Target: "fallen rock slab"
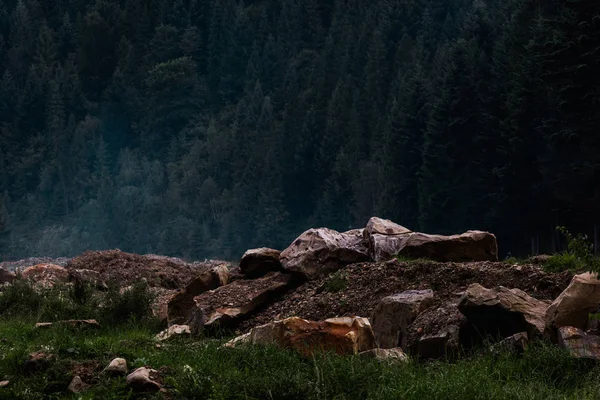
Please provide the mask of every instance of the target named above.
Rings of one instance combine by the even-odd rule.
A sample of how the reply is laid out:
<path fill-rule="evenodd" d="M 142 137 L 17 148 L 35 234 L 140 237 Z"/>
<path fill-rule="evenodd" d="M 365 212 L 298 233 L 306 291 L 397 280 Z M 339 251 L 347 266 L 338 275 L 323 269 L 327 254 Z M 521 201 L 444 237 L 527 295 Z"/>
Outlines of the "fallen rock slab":
<path fill-rule="evenodd" d="M 126 375 L 128 371 L 127 363 L 125 359 L 121 358 L 114 358 L 109 364 L 103 371 L 103 372 L 108 374 L 111 375 Z"/>
<path fill-rule="evenodd" d="M 590 335 L 575 327 L 570 327 L 567 326 L 558 328 L 558 342 L 560 346 L 568 350 L 573 357 L 583 359 L 600 360 L 600 337 L 594 335 Z"/>
<path fill-rule="evenodd" d="M 319 322 L 305 320 L 297 317 L 294 317 L 271 323 L 254 328 L 247 334 L 232 340 L 226 346 L 231 347 L 241 343 L 262 344 L 260 345 L 274 344 L 287 349 L 292 349 L 304 356 L 311 356 L 317 352 L 332 352 L 342 355 L 354 355 L 375 348 L 374 336 L 369 321 L 365 318 L 356 317 L 334 318 Z"/>
<path fill-rule="evenodd" d="M 600 303 L 600 281 L 597 273 L 584 273 L 573 277 L 569 285 L 552 303 L 548 308 L 545 315 L 545 321 L 548 334 L 553 338 L 555 330 L 564 326 L 569 326 L 584 330 L 587 328 L 590 313 L 596 312 Z"/>
<path fill-rule="evenodd" d="M 383 298 L 374 311 L 371 320 L 376 342 L 381 349 L 389 349 L 399 347 L 406 348 L 408 327 L 416 318 L 420 313 L 432 305 L 434 298 L 434 294 L 432 290 L 411 290 Z"/>
<path fill-rule="evenodd" d="M 409 358 L 404 352 L 401 348 L 396 348 L 386 349 L 376 348 L 363 352 L 359 353 L 359 356 L 369 359 L 375 359 L 380 361 L 395 362 L 408 362 Z"/>
<path fill-rule="evenodd" d="M 472 284 L 467 289 L 458 304 L 458 308 L 481 335 L 488 335 L 493 340 L 500 338 L 505 338 L 520 332 L 527 332 L 530 338 L 543 335 L 545 326 L 544 318 L 549 304 L 536 299 L 519 289 L 508 289 L 501 286 L 494 289 L 488 289 L 478 284 Z"/>
<path fill-rule="evenodd" d="M 360 233 L 342 233 L 325 228 L 307 230 L 280 254 L 280 260 L 283 267 L 287 271 L 299 274 L 308 280 L 313 280 L 330 274 L 350 264 L 370 260 L 368 249 Z"/>
<path fill-rule="evenodd" d="M 245 252 L 240 261 L 240 269 L 242 273 L 248 277 L 253 278 L 261 277 L 272 271 L 281 271 L 283 268 L 279 259 L 281 251 L 268 248 L 259 248 L 257 249 L 252 249 Z"/>
<path fill-rule="evenodd" d="M 191 336 L 191 331 L 189 326 L 185 325 L 174 325 L 169 327 L 165 330 L 156 335 L 156 340 L 160 341 L 164 341 L 169 340 L 175 337 L 187 336 Z"/>
<path fill-rule="evenodd" d="M 140 367 L 134 371 L 126 377 L 126 381 L 127 385 L 131 387 L 135 392 L 157 392 L 161 390 L 162 386 L 159 382 L 156 381 L 158 375 L 158 371 L 145 367 Z"/>
<path fill-rule="evenodd" d="M 403 246 L 398 252 L 397 255 L 413 258 L 422 258 L 444 262 L 494 261 L 498 261 L 498 249 L 495 235 L 487 232 L 479 231 L 469 231 L 459 235 L 446 236 L 425 234 L 423 233 L 414 233 L 410 234 Z"/>

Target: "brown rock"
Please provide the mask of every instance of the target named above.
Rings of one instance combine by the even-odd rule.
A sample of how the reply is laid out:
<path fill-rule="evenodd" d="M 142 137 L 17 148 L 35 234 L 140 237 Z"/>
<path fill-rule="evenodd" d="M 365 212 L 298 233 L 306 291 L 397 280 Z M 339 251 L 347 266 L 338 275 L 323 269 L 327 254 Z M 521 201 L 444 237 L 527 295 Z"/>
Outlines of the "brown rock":
<path fill-rule="evenodd" d="M 373 234 L 390 235 L 399 235 L 411 233 L 413 232 L 409 229 L 404 227 L 389 220 L 376 217 L 372 217 L 369 221 L 364 231 L 365 239 L 368 240 L 369 236 Z"/>
<path fill-rule="evenodd" d="M 371 320 L 376 341 L 379 347 L 386 349 L 400 347 L 406 349 L 407 336 L 407 330 L 409 326 L 421 312 L 432 305 L 434 297 L 432 290 L 411 290 L 383 298 L 375 309 Z"/>
<path fill-rule="evenodd" d="M 560 346 L 568 350 L 573 357 L 585 359 L 600 360 L 600 337 L 587 334 L 580 329 L 573 327 L 563 326 L 558 329 L 558 342 Z"/>
<path fill-rule="evenodd" d="M 350 264 L 370 260 L 368 250 L 361 236 L 354 234 L 346 234 L 325 228 L 307 230 L 280 254 L 280 260 L 285 270 L 299 274 L 309 280 L 316 279 L 334 272 Z"/>
<path fill-rule="evenodd" d="M 584 273 L 573 277 L 569 285 L 552 303 L 548 308 L 545 315 L 545 321 L 548 333 L 553 337 L 555 329 L 565 326 L 569 326 L 584 330 L 587 328 L 589 314 L 596 312 L 600 303 L 600 281 L 597 273 Z"/>
<path fill-rule="evenodd" d="M 501 286 L 495 289 L 488 289 L 478 284 L 471 284 L 459 302 L 458 308 L 475 328 L 479 333 L 491 335 L 491 339 L 504 338 L 520 332 L 527 332 L 530 338 L 543 334 L 545 325 L 544 318 L 548 306 L 546 302 L 537 300 L 518 289 L 508 289 Z"/>
<path fill-rule="evenodd" d="M 350 355 L 373 349 L 375 345 L 373 333 L 369 321 L 364 318 L 356 317 L 334 318 L 319 322 L 309 321 L 295 317 L 260 326 L 252 329 L 249 334 L 237 338 L 228 343 L 228 347 L 244 342 L 255 344 L 275 344 L 283 348 L 293 349 L 304 356 L 312 356 L 315 352 L 324 351 L 330 351 L 341 355 L 345 354 Z"/>
<path fill-rule="evenodd" d="M 57 284 L 63 284 L 69 281 L 69 272 L 63 267 L 51 264 L 40 264 L 26 268 L 22 273 L 22 277 L 29 280 L 35 284 L 44 287 L 51 287 Z"/>
<path fill-rule="evenodd" d="M 178 336 L 190 336 L 191 334 L 190 327 L 186 325 L 172 325 L 165 330 L 156 335 L 156 340 L 161 341 L 165 341 Z"/>
<path fill-rule="evenodd" d="M 377 348 L 362 352 L 358 355 L 364 358 L 376 359 L 380 361 L 397 362 L 408 362 L 409 360 L 408 356 L 405 354 L 401 348 L 396 348 L 386 349 Z"/>
<path fill-rule="evenodd" d="M 461 344 L 468 342 L 468 322 L 462 313 L 460 313 L 456 306 L 451 304 L 441 307 L 428 309 L 419 314 L 412 324 L 408 328 L 406 349 L 412 354 L 422 359 L 439 359 L 445 357 L 452 357 L 459 353 Z"/>
<path fill-rule="evenodd" d="M 206 292 L 228 284 L 230 279 L 228 267 L 225 265 L 220 265 L 200 275 L 195 279 L 183 290 L 174 295 L 168 302 L 167 320 L 169 325 L 189 325 L 195 331 L 199 328 L 191 323 L 191 318 L 196 311 L 196 305 L 194 297 Z"/>
<path fill-rule="evenodd" d="M 376 217 L 372 217 L 369 221 L 363 233 L 364 238 L 364 242 L 368 244 L 370 255 L 375 262 L 386 261 L 393 258 L 405 245 L 412 231 L 389 220 L 383 219 Z"/>
<path fill-rule="evenodd" d="M 81 393 L 89 389 L 90 385 L 85 384 L 79 376 L 74 376 L 71 382 L 68 387 L 68 390 L 73 393 Z"/>
<path fill-rule="evenodd" d="M 15 274 L 12 272 L 7 270 L 7 269 L 0 267 L 0 285 L 13 282 L 15 278 Z"/>
<path fill-rule="evenodd" d="M 288 290 L 292 285 L 293 280 L 290 275 L 277 272 L 271 272 L 264 277 L 251 280 L 239 280 L 200 295 L 194 299 L 198 308 L 207 316 L 204 326 L 209 327 L 217 326 L 231 328 L 241 319 L 247 316 L 259 308 L 267 305 L 280 294 Z"/>
<path fill-rule="evenodd" d="M 469 231 L 460 235 L 445 236 L 439 235 L 432 235 L 421 233 L 411 233 L 404 246 L 397 254 L 403 256 L 414 258 L 425 258 L 437 261 L 448 262 L 487 261 L 498 261 L 498 251 L 496 237 L 491 233 L 479 231 Z"/>
<path fill-rule="evenodd" d="M 134 391 L 139 392 L 156 392 L 161 391 L 162 385 L 156 381 L 158 375 L 158 371 L 144 367 L 140 367 L 134 371 L 126 377 L 126 382 Z"/>
<path fill-rule="evenodd" d="M 128 370 L 127 363 L 125 359 L 121 358 L 114 358 L 104 370 L 103 372 L 112 375 L 126 375 Z"/>
<path fill-rule="evenodd" d="M 252 278 L 261 277 L 272 271 L 280 271 L 283 269 L 279 260 L 280 252 L 281 251 L 268 248 L 260 248 L 256 249 L 252 249 L 245 252 L 240 261 L 240 268 L 242 273 L 247 276 Z"/>

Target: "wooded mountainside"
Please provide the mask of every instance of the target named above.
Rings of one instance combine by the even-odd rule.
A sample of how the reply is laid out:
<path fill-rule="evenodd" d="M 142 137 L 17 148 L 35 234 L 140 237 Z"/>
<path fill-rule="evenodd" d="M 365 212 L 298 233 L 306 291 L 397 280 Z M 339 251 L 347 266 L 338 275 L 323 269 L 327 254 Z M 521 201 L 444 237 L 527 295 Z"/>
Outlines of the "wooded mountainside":
<path fill-rule="evenodd" d="M 501 254 L 530 254 L 532 237 L 542 252 L 551 250 L 557 224 L 589 235 L 600 221 L 600 7 L 595 0 L 239 0 L 0 0 L 0 257 L 72 255 L 88 249 L 108 248 L 199 258 L 238 258 L 246 248 L 261 246 L 284 247 L 306 228 L 324 226 L 340 230 L 362 227 L 372 215 L 389 218 L 413 230 L 447 234 L 472 229 L 490 230 L 498 235 Z"/>

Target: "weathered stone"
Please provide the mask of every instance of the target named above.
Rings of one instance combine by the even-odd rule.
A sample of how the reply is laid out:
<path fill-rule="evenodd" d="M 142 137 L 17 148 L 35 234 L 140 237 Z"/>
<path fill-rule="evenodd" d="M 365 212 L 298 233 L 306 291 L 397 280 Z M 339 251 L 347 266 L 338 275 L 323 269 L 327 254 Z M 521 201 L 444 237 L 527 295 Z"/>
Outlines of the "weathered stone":
<path fill-rule="evenodd" d="M 529 342 L 527 332 L 521 332 L 506 338 L 490 347 L 493 353 L 498 353 L 502 351 L 506 351 L 516 353 L 520 353 L 524 351 L 527 347 Z"/>
<path fill-rule="evenodd" d="M 156 381 L 156 376 L 158 375 L 158 371 L 144 367 L 140 367 L 134 371 L 126 377 L 126 382 L 134 391 L 139 392 L 158 392 L 162 387 L 162 385 Z"/>
<path fill-rule="evenodd" d="M 256 249 L 252 249 L 245 252 L 240 261 L 240 268 L 242 273 L 247 276 L 253 278 L 261 277 L 272 271 L 280 271 L 283 269 L 279 259 L 281 252 L 278 250 L 267 248 L 260 248 Z"/>
<path fill-rule="evenodd" d="M 61 320 L 63 321 L 52 322 L 46 322 L 36 323 L 35 328 L 48 328 L 59 325 L 68 326 L 74 328 L 99 328 L 100 324 L 95 320 Z"/>
<path fill-rule="evenodd" d="M 4 381 L 0 381 L 0 388 L 3 388 L 9 385 L 10 381 L 6 380 Z"/>
<path fill-rule="evenodd" d="M 44 287 L 52 287 L 57 284 L 63 284 L 69 281 L 69 274 L 68 270 L 61 266 L 50 264 L 41 264 L 29 267 L 22 271 L 22 277 L 29 280 L 35 284 Z"/>
<path fill-rule="evenodd" d="M 187 336 L 191 335 L 191 331 L 189 326 L 185 325 L 173 325 L 156 335 L 156 340 L 161 341 L 165 341 L 178 336 Z"/>
<path fill-rule="evenodd" d="M 232 328 L 242 319 L 259 308 L 267 305 L 280 294 L 286 291 L 291 287 L 293 280 L 291 275 L 278 272 L 272 272 L 261 278 L 250 280 L 238 280 L 209 292 L 205 292 L 194 299 L 197 305 L 196 316 L 201 309 L 205 316 L 204 328 L 211 328 L 217 326 L 221 328 Z M 192 333 L 195 333 L 191 325 Z"/>
<path fill-rule="evenodd" d="M 114 358 L 104 370 L 103 372 L 112 375 L 126 375 L 128 371 L 127 363 L 125 359 L 121 358 Z"/>
<path fill-rule="evenodd" d="M 544 318 L 548 306 L 546 302 L 535 299 L 519 289 L 508 289 L 501 286 L 495 289 L 488 289 L 478 284 L 472 284 L 466 290 L 459 303 L 458 308 L 475 328 L 479 333 L 490 335 L 491 339 L 504 338 L 520 332 L 527 332 L 530 338 L 542 335 L 545 327 Z"/>
<path fill-rule="evenodd" d="M 558 329 L 558 342 L 560 346 L 568 350 L 573 357 L 585 359 L 600 360 L 600 337 L 594 335 L 590 335 L 575 327 L 563 326 Z"/>
<path fill-rule="evenodd" d="M 414 233 L 410 234 L 404 246 L 397 254 L 403 256 L 414 258 L 425 258 L 437 261 L 448 262 L 487 261 L 498 261 L 498 251 L 496 237 L 491 233 L 479 231 L 469 231 L 459 235 L 446 236 L 438 235 L 432 235 L 421 233 Z"/>
<path fill-rule="evenodd" d="M 368 240 L 370 235 L 374 234 L 389 235 L 401 235 L 411 233 L 413 232 L 409 229 L 404 227 L 389 220 L 376 217 L 372 217 L 368 222 L 366 227 L 364 231 L 365 239 Z"/>
<path fill-rule="evenodd" d="M 386 349 L 377 348 L 362 352 L 358 355 L 364 358 L 376 359 L 380 361 L 397 362 L 408 362 L 409 360 L 408 356 L 404 352 L 401 348 L 396 348 Z"/>
<path fill-rule="evenodd" d="M 584 273 L 573 277 L 569 285 L 552 303 L 548 308 L 545 315 L 545 321 L 548 334 L 553 337 L 555 329 L 565 326 L 569 326 L 585 330 L 588 324 L 589 314 L 596 312 L 600 303 L 600 281 L 597 273 Z"/>
<path fill-rule="evenodd" d="M 0 268 L 0 285 L 13 282 L 15 278 L 15 274 L 13 272 L 1 267 Z"/>
<path fill-rule="evenodd" d="M 174 295 L 168 302 L 168 310 L 167 317 L 168 325 L 189 325 L 194 330 L 201 330 L 201 327 L 194 326 L 190 319 L 194 314 L 197 308 L 194 297 L 206 292 L 228 284 L 230 279 L 229 270 L 226 265 L 220 265 L 202 274 L 195 279 L 183 290 Z"/>
<path fill-rule="evenodd" d="M 311 280 L 325 276 L 353 263 L 368 261 L 370 257 L 368 253 L 368 249 L 361 236 L 356 234 L 346 234 L 325 228 L 307 230 L 280 254 L 280 260 L 284 269 L 301 275 L 305 278 Z"/>
<path fill-rule="evenodd" d="M 74 376 L 71 382 L 68 387 L 68 390 L 73 393 L 78 394 L 76 393 L 81 393 L 89 389 L 90 385 L 84 383 L 80 377 L 78 376 Z"/>
<path fill-rule="evenodd" d="M 334 318 L 319 322 L 310 321 L 295 317 L 294 317 L 253 328 L 249 334 L 235 339 L 228 343 L 228 348 L 240 343 L 265 344 L 275 344 L 283 348 L 293 349 L 304 356 L 312 356 L 315 352 L 324 351 L 330 351 L 341 355 L 346 354 L 357 354 L 375 348 L 374 336 L 369 321 L 364 318 L 356 317 Z"/>
<path fill-rule="evenodd" d="M 376 341 L 379 347 L 384 349 L 400 347 L 406 349 L 407 333 L 408 327 L 422 311 L 431 306 L 433 302 L 434 295 L 432 290 L 411 290 L 383 298 L 374 310 L 373 315 L 371 319 Z"/>

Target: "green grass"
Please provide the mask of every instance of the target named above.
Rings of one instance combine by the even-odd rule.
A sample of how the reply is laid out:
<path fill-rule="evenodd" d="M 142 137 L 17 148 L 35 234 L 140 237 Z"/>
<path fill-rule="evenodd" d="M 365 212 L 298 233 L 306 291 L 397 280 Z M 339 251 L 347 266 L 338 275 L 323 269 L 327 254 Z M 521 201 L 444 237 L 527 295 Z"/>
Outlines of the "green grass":
<path fill-rule="evenodd" d="M 80 332 L 64 327 L 42 330 L 33 329 L 34 320 L 18 318 L 0 320 L 0 379 L 10 379 L 10 386 L 0 390 L 0 399 L 56 399 L 60 398 L 105 399 L 119 399 L 134 398 L 127 388 L 123 377 L 101 377 L 89 391 L 80 395 L 68 395 L 65 390 L 71 378 L 72 364 L 95 360 L 99 369 L 103 368 L 115 357 L 126 358 L 131 368 L 148 365 L 156 369 L 164 368 L 165 382 L 172 398 L 185 399 L 415 399 L 590 399 L 600 397 L 600 368 L 571 358 L 558 348 L 542 344 L 532 347 L 521 356 L 505 354 L 500 356 L 484 355 L 453 362 L 390 364 L 348 356 L 320 355 L 312 359 L 304 359 L 292 352 L 269 347 L 249 346 L 236 349 L 219 348 L 222 341 L 207 339 L 181 339 L 156 348 L 153 329 L 142 324 L 130 323 L 116 327 L 105 327 L 97 331 Z M 44 347 L 59 356 L 49 369 L 30 376 L 24 375 L 22 366 L 28 354 Z M 160 394 L 143 398 L 162 398 Z"/>
<path fill-rule="evenodd" d="M 592 271 L 600 271 L 600 258 L 595 257 L 593 258 L 583 259 L 572 253 L 565 252 L 553 255 L 543 265 L 544 269 L 549 272 L 555 272 L 570 271 L 578 273 Z"/>

